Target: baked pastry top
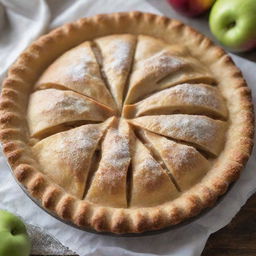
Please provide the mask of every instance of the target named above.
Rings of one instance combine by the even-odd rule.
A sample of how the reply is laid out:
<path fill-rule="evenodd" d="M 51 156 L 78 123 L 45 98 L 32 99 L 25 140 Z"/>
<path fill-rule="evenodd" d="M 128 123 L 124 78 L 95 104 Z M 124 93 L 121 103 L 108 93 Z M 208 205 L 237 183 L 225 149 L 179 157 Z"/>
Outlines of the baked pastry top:
<path fill-rule="evenodd" d="M 75 23 L 64 26 L 39 39 L 27 49 L 10 70 L 3 88 L 1 106 L 1 131 L 0 136 L 4 150 L 17 178 L 44 207 L 58 216 L 77 225 L 101 231 L 120 233 L 141 232 L 170 226 L 196 214 L 202 209 L 212 204 L 218 196 L 226 191 L 228 184 L 237 178 L 251 151 L 253 131 L 253 114 L 250 93 L 239 71 L 225 53 L 206 38 L 179 22 L 155 15 L 134 12 L 99 16 L 80 20 Z"/>

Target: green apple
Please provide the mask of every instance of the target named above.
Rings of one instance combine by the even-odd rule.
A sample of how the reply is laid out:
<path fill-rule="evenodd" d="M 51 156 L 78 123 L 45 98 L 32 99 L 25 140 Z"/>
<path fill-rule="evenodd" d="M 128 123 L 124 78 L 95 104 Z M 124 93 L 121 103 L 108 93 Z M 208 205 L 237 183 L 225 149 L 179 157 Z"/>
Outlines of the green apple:
<path fill-rule="evenodd" d="M 229 48 L 234 51 L 245 51 L 250 50 L 256 47 L 256 0 L 217 0 L 212 9 L 210 15 L 210 28 L 212 32 L 221 43 Z"/>
<path fill-rule="evenodd" d="M 0 256 L 29 256 L 31 247 L 31 243 L 24 224 L 18 217 L 6 211 L 2 210 L 0 210 Z"/>

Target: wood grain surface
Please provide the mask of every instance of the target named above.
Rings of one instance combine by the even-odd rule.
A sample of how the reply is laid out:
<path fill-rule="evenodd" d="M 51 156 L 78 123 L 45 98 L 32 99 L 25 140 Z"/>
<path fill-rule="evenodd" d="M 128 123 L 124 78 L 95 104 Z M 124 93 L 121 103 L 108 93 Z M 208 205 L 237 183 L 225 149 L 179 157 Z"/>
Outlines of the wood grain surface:
<path fill-rule="evenodd" d="M 238 213 L 231 222 L 231 223 L 217 232 L 211 235 L 201 256 L 256 256 L 256 194 L 254 194 L 247 202 Z"/>

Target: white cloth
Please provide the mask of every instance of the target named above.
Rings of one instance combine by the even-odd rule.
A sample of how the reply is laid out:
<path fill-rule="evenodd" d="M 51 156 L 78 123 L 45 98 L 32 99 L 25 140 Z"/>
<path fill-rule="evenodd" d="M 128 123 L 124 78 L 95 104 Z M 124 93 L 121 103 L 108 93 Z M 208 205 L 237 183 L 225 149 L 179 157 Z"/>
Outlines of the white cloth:
<path fill-rule="evenodd" d="M 209 235 L 229 223 L 233 217 L 250 196 L 255 192 L 256 185 L 255 164 L 256 154 L 255 150 L 241 177 L 219 204 L 207 213 L 192 223 L 174 230 L 162 234 L 136 238 L 112 237 L 93 234 L 77 230 L 64 224 L 47 214 L 37 206 L 26 196 L 15 182 L 3 157 L 0 157 L 0 208 L 5 208 L 21 216 L 29 223 L 41 226 L 63 243 L 81 256 L 95 256 L 124 255 L 128 256 L 145 255 L 200 256 Z M 177 17 L 174 11 L 160 0 L 156 1 L 132 0 L 127 1 L 119 0 L 47 0 L 35 0 L 31 1 L 25 0 L 0 0 L 0 77 L 3 77 L 6 70 L 24 48 L 34 39 L 47 30 L 81 17 L 102 13 L 121 11 L 139 10 L 149 12 L 160 13 L 150 3 L 158 4 L 168 17 Z M 256 94 L 256 76 L 255 72 L 256 64 L 233 55 L 234 60 L 242 70 L 244 75 L 253 91 L 254 103 Z M 180 18 L 208 34 L 206 23 L 194 20 L 191 24 L 190 20 L 177 16 Z"/>

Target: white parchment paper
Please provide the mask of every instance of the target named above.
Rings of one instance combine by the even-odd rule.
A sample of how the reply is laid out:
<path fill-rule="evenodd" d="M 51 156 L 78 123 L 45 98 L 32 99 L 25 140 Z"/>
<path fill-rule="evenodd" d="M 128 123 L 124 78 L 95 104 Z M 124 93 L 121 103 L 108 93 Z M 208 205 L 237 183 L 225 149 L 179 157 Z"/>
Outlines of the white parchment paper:
<path fill-rule="evenodd" d="M 245 202 L 256 190 L 256 183 L 255 162 L 256 154 L 255 150 L 240 178 L 221 202 L 209 212 L 189 225 L 162 234 L 138 238 L 110 237 L 80 231 L 58 221 L 44 212 L 27 197 L 15 182 L 2 155 L 0 157 L 0 208 L 7 209 L 23 217 L 27 223 L 39 226 L 51 234 L 68 247 L 82 256 L 103 256 L 116 255 L 123 256 L 147 255 L 200 256 L 209 235 L 229 223 Z M 47 30 L 79 18 L 100 13 L 108 13 L 112 12 L 138 10 L 160 14 L 181 19 L 186 23 L 196 28 L 206 35 L 211 36 L 207 24 L 204 19 L 191 20 L 178 15 L 162 0 L 118 0 L 35 0 L 31 1 L 25 0 L 0 0 L 0 80 L 4 77 L 6 71 L 9 66 L 26 46 L 34 39 Z M 254 103 L 256 99 L 256 64 L 251 61 L 232 55 L 233 59 L 241 69 L 253 93 Z"/>

